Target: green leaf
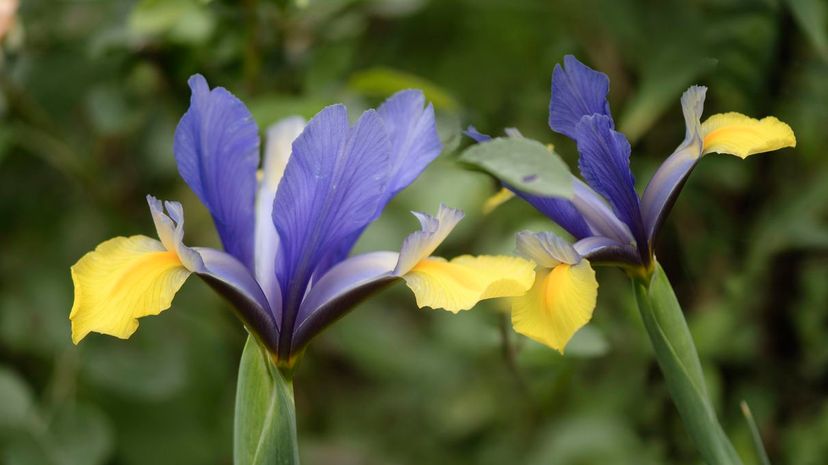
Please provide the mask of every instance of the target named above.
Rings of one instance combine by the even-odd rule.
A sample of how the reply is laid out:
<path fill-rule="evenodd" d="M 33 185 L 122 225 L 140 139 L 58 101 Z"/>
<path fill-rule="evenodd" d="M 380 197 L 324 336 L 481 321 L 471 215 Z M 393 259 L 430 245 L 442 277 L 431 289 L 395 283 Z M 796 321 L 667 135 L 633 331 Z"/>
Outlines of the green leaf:
<path fill-rule="evenodd" d="M 658 363 L 666 380 L 667 386 L 687 430 L 705 461 L 710 465 L 742 465 L 741 461 L 718 421 L 705 387 L 701 364 L 681 309 L 670 284 L 660 265 L 657 266 L 649 282 L 638 280 L 634 282 L 635 295 L 644 324 L 653 346 Z"/>
<path fill-rule="evenodd" d="M 234 434 L 234 465 L 290 465 L 299 463 L 295 410 L 292 383 L 270 360 L 265 350 L 258 345 L 252 337 L 248 337 L 240 363 L 236 400 Z"/>
<path fill-rule="evenodd" d="M 566 164 L 554 151 L 549 149 L 539 142 L 525 138 L 497 138 L 490 141 L 476 144 L 465 150 L 460 157 L 461 161 L 472 164 L 491 174 L 507 184 L 519 190 L 538 195 L 568 198 L 572 197 L 572 176 Z"/>
<path fill-rule="evenodd" d="M 348 83 L 348 88 L 363 95 L 381 98 L 387 97 L 398 91 L 413 88 L 422 90 L 427 100 L 431 102 L 435 108 L 450 111 L 456 111 L 459 107 L 458 103 L 446 90 L 431 82 L 418 76 L 389 68 L 377 67 L 354 73 Z"/>
<path fill-rule="evenodd" d="M 823 0 L 787 0 L 787 4 L 799 26 L 811 42 L 814 47 L 823 59 L 828 60 L 828 18 L 828 8 Z"/>
<path fill-rule="evenodd" d="M 760 432 L 748 403 L 746 401 L 742 401 L 740 405 L 743 414 L 750 430 L 755 453 L 762 465 L 771 465 L 771 463 L 764 446 Z"/>
<path fill-rule="evenodd" d="M 108 419 L 99 408 L 92 405 L 78 404 L 61 409 L 53 420 L 50 429 L 50 436 L 52 440 L 51 453 L 57 465 L 96 465 L 105 463 L 112 453 L 114 444 L 113 433 Z"/>
<path fill-rule="evenodd" d="M 0 432 L 11 429 L 22 429 L 26 427 L 29 422 L 32 413 L 33 403 L 31 389 L 17 373 L 0 366 Z"/>

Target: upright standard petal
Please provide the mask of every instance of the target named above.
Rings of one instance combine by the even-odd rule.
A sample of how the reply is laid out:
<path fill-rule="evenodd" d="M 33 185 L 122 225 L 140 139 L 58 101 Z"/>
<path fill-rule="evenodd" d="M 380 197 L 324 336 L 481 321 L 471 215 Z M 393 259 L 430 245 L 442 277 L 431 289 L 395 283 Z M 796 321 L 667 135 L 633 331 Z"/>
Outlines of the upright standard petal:
<path fill-rule="evenodd" d="M 224 248 L 248 267 L 253 270 L 254 214 L 254 203 L 256 191 L 256 172 L 259 162 L 259 144 L 258 129 L 252 116 L 243 103 L 222 87 L 211 89 L 202 75 L 195 75 L 188 80 L 192 93 L 190 106 L 176 128 L 174 142 L 174 151 L 180 175 L 210 211 L 213 218 Z"/>
<path fill-rule="evenodd" d="M 614 127 L 607 98 L 609 90 L 609 79 L 606 74 L 594 70 L 586 66 L 571 55 L 566 55 L 564 59 L 564 66 L 556 65 L 553 72 L 552 81 L 552 90 L 549 111 L 549 124 L 552 130 L 576 140 L 578 136 L 576 128 L 583 117 L 595 114 L 607 116 L 610 128 Z"/>
<path fill-rule="evenodd" d="M 77 344 L 91 331 L 127 339 L 137 330 L 139 318 L 150 315 L 156 315 L 170 307 L 174 296 L 192 272 L 185 268 L 174 251 L 169 251 L 157 240 L 144 236 L 117 237 L 101 243 L 95 250 L 84 255 L 71 269 L 75 293 L 74 303 L 70 313 L 73 343 Z"/>
<path fill-rule="evenodd" d="M 584 116 L 577 126 L 577 144 L 580 155 L 579 164 L 580 171 L 590 186 L 606 198 L 614 208 L 616 214 L 630 229 L 638 244 L 645 246 L 646 242 L 644 237 L 638 196 L 635 190 L 633 176 L 629 165 L 630 145 L 624 135 L 614 130 L 611 119 L 603 115 Z"/>
<path fill-rule="evenodd" d="M 276 195 L 273 211 L 273 219 L 281 239 L 279 255 L 277 259 L 277 274 L 283 295 L 282 322 L 282 335 L 289 334 L 293 330 L 296 314 L 311 277 L 321 260 L 341 247 L 341 243 L 373 219 L 378 203 L 382 201 L 388 177 L 389 142 L 380 117 L 371 109 L 362 115 L 353 128 L 349 126 L 347 110 L 342 104 L 326 108 L 313 118 L 293 144 L 293 152 Z M 280 356 L 288 356 L 290 337 L 283 337 Z"/>
<path fill-rule="evenodd" d="M 681 97 L 682 110 L 686 125 L 686 133 L 684 141 L 679 146 L 660 166 L 649 182 L 642 197 L 641 207 L 644 224 L 650 248 L 652 249 L 654 239 L 663 222 L 673 205 L 684 183 L 692 170 L 701 158 L 702 152 L 701 118 L 703 111 L 706 92 L 707 88 L 702 86 L 691 86 Z"/>
<path fill-rule="evenodd" d="M 770 116 L 759 120 L 734 112 L 712 115 L 702 124 L 701 129 L 704 146 L 703 153 L 717 152 L 735 155 L 743 159 L 751 155 L 796 146 L 796 138 L 790 126 L 774 117 Z"/>
<path fill-rule="evenodd" d="M 256 200 L 255 221 L 255 272 L 256 280 L 260 283 L 270 302 L 276 303 L 277 293 L 281 295 L 276 275 L 276 258 L 279 247 L 279 236 L 273 221 L 273 207 L 277 189 L 290 157 L 293 142 L 302 132 L 306 123 L 303 117 L 296 116 L 285 118 L 270 126 L 267 131 L 266 147 L 263 165 L 262 175 Z"/>
<path fill-rule="evenodd" d="M 405 90 L 395 94 L 386 100 L 377 110 L 385 126 L 391 145 L 391 153 L 389 163 L 389 179 L 386 188 L 386 202 L 414 181 L 441 152 L 442 144 L 437 133 L 433 106 L 427 103 L 421 90 Z"/>
<path fill-rule="evenodd" d="M 383 198 L 378 204 L 373 220 L 379 217 L 387 204 L 393 197 L 415 180 L 442 151 L 442 145 L 437 132 L 433 106 L 426 103 L 423 93 L 418 90 L 403 90 L 389 97 L 377 110 L 389 137 L 390 149 L 388 171 L 388 177 Z M 330 267 L 343 260 L 348 255 L 368 224 L 356 230 L 347 238 L 342 240 L 338 249 L 330 254 L 317 268 L 316 275 L 324 274 Z"/>
<path fill-rule="evenodd" d="M 514 329 L 519 333 L 523 334 L 562 353 L 568 342 L 577 330 L 584 326 L 591 318 L 596 304 L 598 284 L 595 278 L 595 273 L 586 258 L 574 265 L 563 263 L 549 270 L 538 271 L 532 289 L 525 295 L 512 300 L 512 321 Z"/>

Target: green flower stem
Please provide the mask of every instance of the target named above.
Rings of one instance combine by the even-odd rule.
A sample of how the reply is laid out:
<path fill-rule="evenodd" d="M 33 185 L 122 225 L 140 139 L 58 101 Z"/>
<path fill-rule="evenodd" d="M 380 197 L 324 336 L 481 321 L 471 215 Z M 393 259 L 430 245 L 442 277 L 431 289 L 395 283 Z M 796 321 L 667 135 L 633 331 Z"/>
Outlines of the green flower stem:
<path fill-rule="evenodd" d="M 258 344 L 253 337 L 249 336 L 241 358 L 237 388 L 234 427 L 234 465 L 299 465 L 299 460 L 295 408 L 291 373 L 278 369 L 265 349 Z"/>
<path fill-rule="evenodd" d="M 718 421 L 706 388 L 699 358 L 681 308 L 670 284 L 660 265 L 656 264 L 654 272 L 649 279 L 634 279 L 634 291 L 641 315 L 669 391 L 686 428 L 704 460 L 710 465 L 742 465 L 742 462 Z"/>

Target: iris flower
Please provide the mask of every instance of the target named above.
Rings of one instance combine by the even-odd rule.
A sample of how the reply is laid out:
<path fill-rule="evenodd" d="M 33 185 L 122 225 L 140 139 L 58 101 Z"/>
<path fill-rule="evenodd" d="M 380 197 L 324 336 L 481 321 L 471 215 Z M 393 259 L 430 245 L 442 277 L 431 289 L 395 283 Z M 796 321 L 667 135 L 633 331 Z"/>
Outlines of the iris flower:
<path fill-rule="evenodd" d="M 280 366 L 290 366 L 314 336 L 372 292 L 402 278 L 415 294 L 418 305 L 457 311 L 470 308 L 482 299 L 523 294 L 535 279 L 531 262 L 512 256 L 462 256 L 450 261 L 430 256 L 463 217 L 463 212 L 440 205 L 437 215 L 415 214 L 422 228 L 406 237 L 399 252 L 382 251 L 347 257 L 360 235 L 396 194 L 411 183 L 441 151 L 433 110 L 419 90 L 401 91 L 351 124 L 344 105 L 328 106 L 307 122 L 298 117 L 284 119 L 267 130 L 267 145 L 260 173 L 259 129 L 245 105 L 222 87 L 211 89 L 200 74 L 190 78 L 191 104 L 175 130 L 174 151 L 179 173 L 212 215 L 224 251 L 184 245 L 184 214 L 180 203 L 147 198 L 159 240 L 141 235 L 109 239 L 81 258 L 71 269 L 76 298 L 70 314 L 73 341 L 77 343 L 93 331 L 127 339 L 137 330 L 139 318 L 165 311 L 186 279 L 194 273 L 229 300 L 246 328 Z"/>
<path fill-rule="evenodd" d="M 514 299 L 512 307 L 512 322 L 516 331 L 562 352 L 573 334 L 591 319 L 596 302 L 598 285 L 592 265 L 611 265 L 623 268 L 632 276 L 649 276 L 655 267 L 654 242 L 661 226 L 693 168 L 706 155 L 713 152 L 731 154 L 744 159 L 751 155 L 795 146 L 796 140 L 790 127 L 773 116 L 758 120 L 735 112 L 716 114 L 701 122 L 706 86 L 692 86 L 682 95 L 681 104 L 686 126 L 685 138 L 654 174 L 641 196 L 637 193 L 629 164 L 631 147 L 625 136 L 616 130 L 608 102 L 609 80 L 607 76 L 588 67 L 572 56 L 565 56 L 564 66 L 556 65 L 552 77 L 549 125 L 552 130 L 575 141 L 579 154 L 579 167 L 583 181 L 572 175 L 574 196 L 570 199 L 537 196 L 515 189 L 511 190 L 559 225 L 573 237 L 574 241 L 570 242 L 550 232 L 520 232 L 517 236 L 517 252 L 538 264 L 534 286 L 525 296 Z M 480 142 L 485 142 L 491 138 L 470 127 L 466 134 Z"/>

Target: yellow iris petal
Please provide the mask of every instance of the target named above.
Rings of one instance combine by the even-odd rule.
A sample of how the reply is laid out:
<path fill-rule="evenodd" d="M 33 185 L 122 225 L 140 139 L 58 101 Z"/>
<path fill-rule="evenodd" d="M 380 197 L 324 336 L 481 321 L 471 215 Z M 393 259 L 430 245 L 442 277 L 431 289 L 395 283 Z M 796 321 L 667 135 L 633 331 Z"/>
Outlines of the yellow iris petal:
<path fill-rule="evenodd" d="M 506 188 L 501 188 L 497 193 L 489 197 L 485 202 L 483 206 L 483 213 L 488 214 L 507 201 L 514 197 L 514 193 Z"/>
<path fill-rule="evenodd" d="M 76 344 L 92 331 L 125 339 L 132 335 L 138 327 L 138 318 L 149 315 L 156 315 L 170 307 L 173 298 L 190 274 L 173 251 L 167 251 L 159 241 L 141 235 L 129 237 L 117 237 L 102 243 L 93 251 L 86 254 L 71 269 L 75 292 L 75 299 L 70 315 L 73 342 Z"/>
<path fill-rule="evenodd" d="M 563 353 L 564 348 L 576 331 L 582 327 L 591 319 L 596 303 L 598 284 L 593 270 L 587 260 L 583 259 L 576 265 L 561 264 L 552 269 L 537 274 L 533 287 L 526 295 L 513 300 L 512 311 L 512 321 L 514 330 Z"/>
<path fill-rule="evenodd" d="M 414 292 L 418 307 L 442 308 L 455 313 L 472 308 L 480 300 L 499 297 L 508 297 L 522 295 L 530 288 L 534 280 L 534 263 L 517 257 L 503 256 L 475 256 L 464 255 L 449 261 L 440 258 L 430 257 L 420 261 L 412 270 L 403 276 L 408 286 Z"/>
<path fill-rule="evenodd" d="M 703 123 L 701 128 L 704 145 L 703 153 L 717 152 L 730 154 L 745 158 L 750 155 L 796 146 L 796 138 L 790 126 L 774 117 L 768 117 L 758 120 L 739 113 L 731 112 L 711 116 Z"/>

